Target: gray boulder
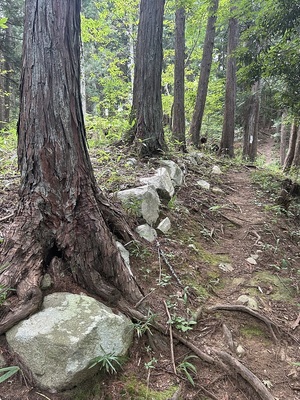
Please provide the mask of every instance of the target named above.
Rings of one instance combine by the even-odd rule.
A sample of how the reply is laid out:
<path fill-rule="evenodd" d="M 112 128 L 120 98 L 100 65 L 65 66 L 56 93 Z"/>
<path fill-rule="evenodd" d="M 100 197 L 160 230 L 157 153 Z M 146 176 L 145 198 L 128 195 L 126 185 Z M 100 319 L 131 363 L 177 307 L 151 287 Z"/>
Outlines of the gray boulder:
<path fill-rule="evenodd" d="M 181 169 L 176 163 L 171 160 L 161 160 L 160 163 L 162 166 L 166 168 L 168 172 L 173 184 L 175 187 L 179 187 L 182 185 L 183 181 L 183 177 L 184 177 L 183 173 Z"/>
<path fill-rule="evenodd" d="M 99 369 L 95 368 L 89 369 L 91 361 L 96 357 L 107 354 L 113 354 L 117 356 L 125 355 L 132 342 L 133 332 L 131 321 L 123 315 L 114 314 L 111 309 L 92 298 L 85 295 L 79 295 L 67 293 L 55 293 L 45 297 L 41 311 L 33 315 L 28 319 L 21 322 L 7 332 L 6 336 L 9 346 L 18 356 L 25 368 L 30 371 L 36 383 L 40 388 L 54 392 L 60 391 L 76 386 L 84 380 L 92 375 Z"/>
<path fill-rule="evenodd" d="M 150 185 L 146 185 L 135 188 L 119 191 L 117 194 L 118 199 L 123 203 L 123 205 L 129 209 L 132 208 L 134 213 L 138 216 L 140 216 L 150 225 L 154 224 L 157 220 L 159 216 L 159 212 L 160 200 L 155 188 Z"/>
<path fill-rule="evenodd" d="M 162 168 L 157 169 L 156 174 L 152 176 L 148 177 L 140 178 L 140 182 L 144 184 L 152 185 L 156 189 L 158 194 L 160 198 L 170 200 L 174 194 L 175 191 L 169 174 L 166 168 L 162 167 Z"/>

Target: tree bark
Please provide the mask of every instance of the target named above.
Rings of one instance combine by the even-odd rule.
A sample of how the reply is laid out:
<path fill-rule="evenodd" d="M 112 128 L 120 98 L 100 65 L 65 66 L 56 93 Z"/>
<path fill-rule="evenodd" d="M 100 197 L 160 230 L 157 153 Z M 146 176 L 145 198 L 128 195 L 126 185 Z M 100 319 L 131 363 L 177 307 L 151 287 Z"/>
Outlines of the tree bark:
<path fill-rule="evenodd" d="M 174 82 L 174 94 L 173 113 L 172 136 L 173 141 L 175 141 L 177 147 L 182 151 L 186 151 L 185 126 L 185 117 L 184 94 L 185 87 L 184 83 L 185 75 L 184 68 L 185 70 L 185 11 L 184 7 L 181 7 L 176 10 L 175 21 L 175 59 Z"/>
<path fill-rule="evenodd" d="M 292 167 L 299 167 L 300 163 L 300 129 L 298 126 L 297 135 L 295 146 L 295 150 L 293 159 L 292 163 Z"/>
<path fill-rule="evenodd" d="M 200 74 L 197 93 L 196 102 L 191 123 L 190 130 L 191 139 L 194 146 L 199 147 L 200 134 L 206 100 L 211 67 L 215 36 L 215 27 L 217 16 L 216 14 L 218 9 L 219 0 L 211 0 L 205 38 L 203 49 L 203 56 L 201 61 Z"/>
<path fill-rule="evenodd" d="M 245 127 L 243 149 L 243 158 L 249 159 L 252 163 L 255 161 L 257 154 L 258 132 L 259 119 L 260 103 L 259 82 L 255 82 L 252 87 L 251 91 L 251 95 L 247 112 L 247 119 Z"/>
<path fill-rule="evenodd" d="M 287 139 L 287 128 L 285 118 L 286 120 L 287 114 L 286 109 L 282 114 L 281 118 L 280 135 L 280 164 L 283 165 L 284 165 L 285 157 L 286 157 Z"/>
<path fill-rule="evenodd" d="M 234 157 L 234 136 L 235 120 L 236 86 L 236 59 L 234 53 L 237 47 L 238 41 L 238 22 L 236 18 L 232 17 L 229 21 L 228 43 L 227 58 L 226 83 L 225 94 L 225 104 L 222 135 L 220 146 L 220 154 L 229 156 L 230 157 Z M 231 10 L 234 11 L 234 8 Z"/>
<path fill-rule="evenodd" d="M 116 303 L 122 296 L 130 301 L 136 301 L 142 294 L 125 265 L 117 248 L 112 232 L 128 240 L 130 236 L 130 230 L 121 212 L 109 203 L 97 188 L 86 144 L 80 93 L 80 0 L 26 0 L 20 111 L 18 127 L 18 158 L 21 175 L 20 198 L 16 216 L 3 246 L 0 263 L 6 267 L 0 276 L 0 285 L 8 289 L 16 289 L 16 296 L 11 297 L 10 305 L 0 310 L 0 334 L 38 308 L 42 297 L 40 286 L 41 280 L 46 271 L 53 273 L 54 266 L 72 278 L 81 286 L 111 303 Z"/>
<path fill-rule="evenodd" d="M 140 16 L 138 30 L 134 79 L 133 100 L 131 118 L 134 123 L 133 134 L 131 138 L 135 143 L 138 153 L 142 156 L 149 156 L 161 153 L 166 149 L 162 122 L 163 118 L 161 88 L 161 81 L 163 54 L 162 47 L 163 19 L 165 0 L 141 0 L 140 7 Z"/>
<path fill-rule="evenodd" d="M 285 172 L 289 171 L 292 165 L 295 153 L 295 150 L 298 133 L 298 126 L 295 120 L 294 120 L 291 127 L 291 130 L 289 142 L 289 146 L 287 154 L 284 162 L 283 171 Z"/>

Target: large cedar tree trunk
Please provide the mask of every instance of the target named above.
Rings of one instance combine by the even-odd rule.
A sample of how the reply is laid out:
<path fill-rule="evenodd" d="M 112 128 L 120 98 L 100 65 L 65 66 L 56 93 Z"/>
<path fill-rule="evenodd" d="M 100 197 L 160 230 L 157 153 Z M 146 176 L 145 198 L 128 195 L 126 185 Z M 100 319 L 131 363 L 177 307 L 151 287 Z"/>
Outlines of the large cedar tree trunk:
<path fill-rule="evenodd" d="M 245 126 L 244 138 L 243 147 L 243 157 L 250 160 L 251 162 L 255 161 L 257 154 L 258 132 L 259 121 L 260 101 L 259 86 L 259 82 L 255 82 L 252 87 L 248 106 L 247 111 L 247 118 Z"/>
<path fill-rule="evenodd" d="M 176 10 L 175 19 L 175 52 L 174 87 L 173 119 L 172 128 L 172 137 L 180 151 L 186 151 L 185 126 L 184 92 L 185 60 L 185 11 L 184 7 L 181 7 Z"/>
<path fill-rule="evenodd" d="M 232 17 L 229 21 L 228 43 L 227 58 L 226 81 L 225 95 L 224 114 L 222 136 L 220 146 L 220 154 L 226 155 L 230 157 L 234 157 L 234 139 L 235 117 L 236 95 L 236 59 L 234 53 L 236 49 L 238 41 L 238 22 L 236 18 Z M 234 11 L 234 8 L 231 10 Z"/>
<path fill-rule="evenodd" d="M 163 118 L 161 88 L 161 81 L 163 54 L 162 45 L 163 24 L 164 6 L 165 0 L 141 0 L 140 5 L 140 16 L 138 28 L 138 32 L 134 78 L 133 99 L 131 118 L 134 120 L 133 137 L 140 156 L 151 156 L 166 150 L 163 128 Z"/>
<path fill-rule="evenodd" d="M 11 302 L 0 310 L 0 334 L 38 308 L 42 299 L 40 285 L 43 275 L 48 272 L 59 278 L 61 272 L 68 274 L 82 287 L 112 303 L 123 297 L 135 302 L 141 295 L 137 285 L 127 269 L 116 247 L 111 230 L 121 234 L 128 240 L 131 231 L 118 209 L 109 204 L 97 188 L 87 149 L 80 94 L 80 42 L 80 0 L 26 0 L 23 51 L 23 67 L 21 81 L 21 99 L 18 129 L 19 140 L 18 145 L 19 166 L 21 174 L 20 199 L 15 219 L 4 243 L 0 262 L 5 268 L 0 277 L 0 285 L 16 290 L 16 295 L 10 296 Z"/>
<path fill-rule="evenodd" d="M 205 39 L 203 49 L 203 54 L 201 62 L 200 73 L 196 101 L 192 119 L 190 129 L 190 133 L 193 145 L 197 147 L 199 146 L 200 134 L 202 123 L 206 100 L 211 67 L 215 36 L 215 27 L 217 15 L 216 15 L 218 8 L 219 0 L 211 0 L 209 11 L 210 15 L 209 15 L 207 23 Z"/>

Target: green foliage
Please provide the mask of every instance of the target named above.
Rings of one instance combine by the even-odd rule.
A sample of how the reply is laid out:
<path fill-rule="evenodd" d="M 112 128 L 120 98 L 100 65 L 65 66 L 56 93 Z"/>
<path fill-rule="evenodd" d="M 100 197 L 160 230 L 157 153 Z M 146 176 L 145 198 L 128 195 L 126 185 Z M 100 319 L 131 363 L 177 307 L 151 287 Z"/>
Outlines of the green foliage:
<path fill-rule="evenodd" d="M 7 27 L 6 23 L 8 19 L 9 18 L 3 17 L 1 18 L 0 19 L 0 29 L 6 29 Z"/>
<path fill-rule="evenodd" d="M 152 335 L 151 328 L 153 322 L 156 316 L 154 315 L 156 314 L 149 314 L 149 315 L 146 321 L 138 321 L 135 323 L 134 324 L 134 328 L 139 338 L 143 336 L 146 333 L 148 333 Z"/>
<path fill-rule="evenodd" d="M 185 318 L 181 316 L 175 315 L 177 314 L 172 314 L 171 317 L 171 321 L 168 321 L 168 323 L 170 323 L 176 327 L 179 330 L 185 333 L 186 332 L 193 329 L 193 328 L 197 323 L 196 321 L 192 320 L 188 320 Z"/>
<path fill-rule="evenodd" d="M 17 366 L 12 366 L 8 367 L 0 368 L 0 383 L 2 383 L 20 370 L 21 369 Z"/>
<path fill-rule="evenodd" d="M 117 370 L 120 369 L 127 359 L 125 356 L 116 356 L 115 354 L 111 353 L 105 353 L 101 345 L 101 348 L 104 353 L 103 355 L 96 357 L 92 359 L 89 368 L 92 368 L 97 365 L 100 367 L 100 370 L 104 370 L 106 373 L 111 374 L 115 374 L 119 371 Z"/>
<path fill-rule="evenodd" d="M 190 356 L 186 356 L 182 362 L 178 365 L 177 370 L 179 372 L 183 373 L 191 384 L 191 385 L 195 386 L 195 383 L 193 378 L 191 374 L 197 374 L 197 371 L 195 366 L 191 361 L 191 359 L 197 359 L 198 357 L 194 355 L 188 355 Z"/>

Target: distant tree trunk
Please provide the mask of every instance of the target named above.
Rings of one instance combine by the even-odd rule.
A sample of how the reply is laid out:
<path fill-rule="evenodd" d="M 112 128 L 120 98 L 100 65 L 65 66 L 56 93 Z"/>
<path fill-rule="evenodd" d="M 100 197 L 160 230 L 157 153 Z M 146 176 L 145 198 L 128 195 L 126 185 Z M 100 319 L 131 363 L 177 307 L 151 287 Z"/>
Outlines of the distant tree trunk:
<path fill-rule="evenodd" d="M 161 153 L 166 149 L 162 122 L 163 118 L 161 90 L 161 81 L 163 54 L 162 47 L 163 20 L 165 0 L 141 0 L 140 7 L 140 16 L 138 30 L 134 79 L 133 100 L 131 118 L 134 123 L 133 134 L 131 138 L 135 143 L 137 149 L 140 156 L 149 156 Z"/>
<path fill-rule="evenodd" d="M 185 126 L 184 90 L 184 84 L 185 52 L 185 9 L 181 7 L 176 10 L 175 23 L 175 60 L 174 83 L 174 96 L 173 113 L 172 136 L 173 140 L 177 142 L 176 144 L 180 151 L 186 151 Z"/>
<path fill-rule="evenodd" d="M 236 59 L 234 53 L 237 47 L 238 39 L 238 22 L 236 18 L 232 17 L 229 21 L 228 44 L 227 57 L 227 61 L 226 80 L 224 114 L 222 136 L 220 146 L 220 154 L 227 155 L 230 157 L 234 157 L 234 133 L 235 123 L 236 89 Z"/>
<path fill-rule="evenodd" d="M 293 161 L 295 153 L 295 149 L 297 140 L 298 132 L 298 126 L 295 120 L 294 120 L 291 127 L 291 130 L 289 142 L 289 146 L 287 154 L 284 162 L 283 171 L 286 172 L 291 168 Z"/>
<path fill-rule="evenodd" d="M 11 71 L 10 65 L 7 59 L 7 54 L 2 53 L 0 56 L 0 129 L 7 123 L 10 121 L 10 79 Z M 10 49 L 11 26 L 9 22 L 5 31 L 4 46 L 6 49 Z"/>
<path fill-rule="evenodd" d="M 259 121 L 260 101 L 259 86 L 259 82 L 255 82 L 251 90 L 251 96 L 249 102 L 249 106 L 247 112 L 247 119 L 245 127 L 243 149 L 243 157 L 250 160 L 251 162 L 255 161 L 257 154 L 258 131 Z"/>
<path fill-rule="evenodd" d="M 292 163 L 292 167 L 299 167 L 300 163 L 300 127 L 298 127 L 297 133 L 297 137 L 296 139 L 294 155 Z"/>
<path fill-rule="evenodd" d="M 217 16 L 216 15 L 218 8 L 219 0 L 211 0 L 209 11 L 209 15 L 207 23 L 205 39 L 203 49 L 203 54 L 201 62 L 200 73 L 196 101 L 192 119 L 190 129 L 190 133 L 193 145 L 197 147 L 199 146 L 200 134 L 202 123 L 206 100 L 208 88 L 209 79 L 211 67 L 215 36 L 215 25 Z"/>
<path fill-rule="evenodd" d="M 286 122 L 285 120 L 287 116 L 287 112 L 285 110 L 282 114 L 281 118 L 280 137 L 280 164 L 283 165 L 284 165 L 285 158 L 286 156 L 287 138 L 287 129 Z"/>
<path fill-rule="evenodd" d="M 0 334 L 39 308 L 42 298 L 40 287 L 42 276 L 47 272 L 53 275 L 55 284 L 58 290 L 63 273 L 90 292 L 100 296 L 109 302 L 116 303 L 122 296 L 134 302 L 141 297 L 141 293 L 123 261 L 111 232 L 129 241 L 130 230 L 121 212 L 110 204 L 97 187 L 87 149 L 80 94 L 80 42 L 80 0 L 26 0 L 20 113 L 18 127 L 18 157 L 21 176 L 20 199 L 15 219 L 3 245 L 0 264 L 4 269 L 0 276 L 0 285 L 12 290 L 9 304 L 0 308 Z"/>

